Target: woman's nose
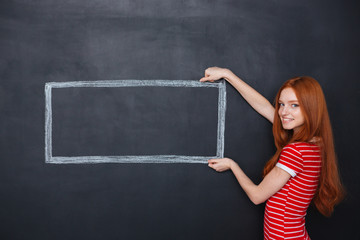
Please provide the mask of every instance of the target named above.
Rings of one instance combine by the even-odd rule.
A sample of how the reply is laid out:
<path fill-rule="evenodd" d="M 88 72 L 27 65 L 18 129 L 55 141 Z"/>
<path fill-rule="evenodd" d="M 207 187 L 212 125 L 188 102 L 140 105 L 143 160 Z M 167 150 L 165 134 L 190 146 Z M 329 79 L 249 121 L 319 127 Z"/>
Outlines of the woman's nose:
<path fill-rule="evenodd" d="M 287 115 L 288 113 L 288 107 L 286 106 L 284 106 L 281 111 L 281 115 Z"/>

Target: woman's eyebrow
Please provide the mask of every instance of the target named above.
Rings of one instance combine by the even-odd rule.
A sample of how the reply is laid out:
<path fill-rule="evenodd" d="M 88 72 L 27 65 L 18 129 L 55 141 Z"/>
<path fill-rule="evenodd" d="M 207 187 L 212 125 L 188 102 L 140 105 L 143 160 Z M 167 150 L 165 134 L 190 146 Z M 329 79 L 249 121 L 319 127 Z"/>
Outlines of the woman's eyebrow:
<path fill-rule="evenodd" d="M 279 99 L 279 102 L 285 102 L 294 103 L 298 103 L 298 100 L 294 100 L 284 101 Z"/>

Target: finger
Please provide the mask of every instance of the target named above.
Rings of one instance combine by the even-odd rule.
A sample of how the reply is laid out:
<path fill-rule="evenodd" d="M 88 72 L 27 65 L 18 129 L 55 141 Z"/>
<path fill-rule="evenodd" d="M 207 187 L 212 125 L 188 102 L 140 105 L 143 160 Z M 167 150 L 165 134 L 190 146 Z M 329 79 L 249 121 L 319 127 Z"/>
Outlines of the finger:
<path fill-rule="evenodd" d="M 220 166 L 216 166 L 214 169 L 218 172 L 222 172 L 223 170 L 224 169 Z"/>
<path fill-rule="evenodd" d="M 216 159 L 210 159 L 209 158 L 208 163 L 214 164 L 218 162 L 218 160 Z"/>
<path fill-rule="evenodd" d="M 209 167 L 215 170 L 216 172 L 216 169 L 214 165 L 210 164 L 208 164 L 208 168 Z"/>
<path fill-rule="evenodd" d="M 215 161 L 218 162 L 223 161 L 227 158 L 214 158 L 212 159 L 207 160 L 210 161 Z"/>
<path fill-rule="evenodd" d="M 212 80 L 211 79 L 211 78 L 207 76 L 208 77 L 204 77 L 200 79 L 200 82 L 204 82 Z"/>

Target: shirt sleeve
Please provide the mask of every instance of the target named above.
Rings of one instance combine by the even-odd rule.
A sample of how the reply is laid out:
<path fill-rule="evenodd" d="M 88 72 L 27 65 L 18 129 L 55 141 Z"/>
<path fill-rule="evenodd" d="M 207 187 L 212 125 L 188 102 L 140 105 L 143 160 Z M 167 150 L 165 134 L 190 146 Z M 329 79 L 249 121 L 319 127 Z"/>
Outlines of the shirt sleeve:
<path fill-rule="evenodd" d="M 283 148 L 276 166 L 284 170 L 289 173 L 292 177 L 295 177 L 298 173 L 303 171 L 303 160 L 302 155 L 297 149 L 295 145 L 288 145 Z"/>

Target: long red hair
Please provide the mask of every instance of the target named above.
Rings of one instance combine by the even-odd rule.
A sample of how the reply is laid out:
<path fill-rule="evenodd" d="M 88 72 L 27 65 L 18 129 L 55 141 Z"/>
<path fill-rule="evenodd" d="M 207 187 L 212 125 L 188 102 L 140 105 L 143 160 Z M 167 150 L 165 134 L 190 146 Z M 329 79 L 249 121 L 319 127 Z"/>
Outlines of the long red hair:
<path fill-rule="evenodd" d="M 264 176 L 271 171 L 277 162 L 284 146 L 290 143 L 297 142 L 310 142 L 315 139 L 321 150 L 322 163 L 319 184 L 313 202 L 319 212 L 326 216 L 330 216 L 334 210 L 334 206 L 340 202 L 344 196 L 344 189 L 340 180 L 334 146 L 332 130 L 324 95 L 320 85 L 315 79 L 307 76 L 303 76 L 290 79 L 284 83 L 277 93 L 275 100 L 275 112 L 273 126 L 273 131 L 274 139 L 277 150 L 275 154 L 266 164 L 263 171 Z M 300 108 L 304 117 L 304 123 L 296 133 L 292 130 L 285 130 L 282 126 L 278 112 L 279 108 L 279 102 L 280 94 L 284 88 L 293 88 L 299 102 Z"/>

